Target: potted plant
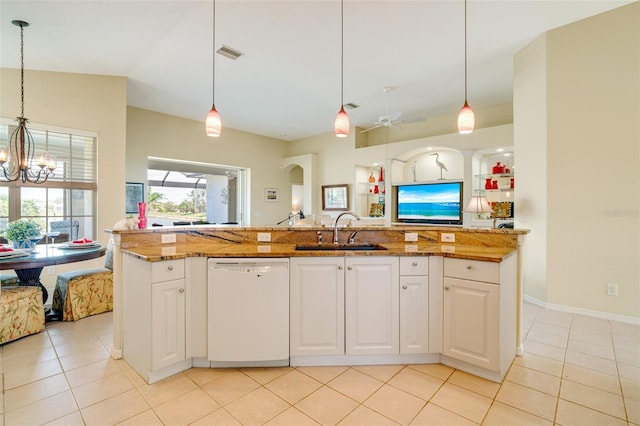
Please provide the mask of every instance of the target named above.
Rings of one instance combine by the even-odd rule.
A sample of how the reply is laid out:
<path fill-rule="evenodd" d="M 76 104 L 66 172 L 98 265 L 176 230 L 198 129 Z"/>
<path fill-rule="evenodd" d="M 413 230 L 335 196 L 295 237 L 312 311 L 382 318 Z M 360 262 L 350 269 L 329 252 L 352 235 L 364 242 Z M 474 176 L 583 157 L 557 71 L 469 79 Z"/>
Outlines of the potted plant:
<path fill-rule="evenodd" d="M 42 236 L 40 227 L 36 222 L 31 219 L 20 219 L 9 223 L 8 222 L 4 235 L 7 240 L 11 242 L 13 247 L 23 249 L 30 251 L 34 249 L 37 242 L 42 239 Z"/>

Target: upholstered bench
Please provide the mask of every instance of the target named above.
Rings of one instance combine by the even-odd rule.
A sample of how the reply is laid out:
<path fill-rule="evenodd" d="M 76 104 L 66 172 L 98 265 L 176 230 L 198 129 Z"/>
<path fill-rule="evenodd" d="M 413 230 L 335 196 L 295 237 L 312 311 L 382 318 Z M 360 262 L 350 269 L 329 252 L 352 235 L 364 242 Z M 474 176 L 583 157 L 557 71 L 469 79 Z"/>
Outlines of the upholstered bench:
<path fill-rule="evenodd" d="M 45 328 L 45 320 L 42 290 L 36 286 L 2 286 L 0 289 L 0 345 L 25 336 L 42 332 Z"/>
<path fill-rule="evenodd" d="M 94 315 L 113 310 L 113 274 L 112 269 L 113 245 L 110 241 L 105 258 L 105 267 L 71 271 L 58 274 L 52 302 L 52 311 L 62 314 L 62 321 L 76 321 L 87 316 Z"/>

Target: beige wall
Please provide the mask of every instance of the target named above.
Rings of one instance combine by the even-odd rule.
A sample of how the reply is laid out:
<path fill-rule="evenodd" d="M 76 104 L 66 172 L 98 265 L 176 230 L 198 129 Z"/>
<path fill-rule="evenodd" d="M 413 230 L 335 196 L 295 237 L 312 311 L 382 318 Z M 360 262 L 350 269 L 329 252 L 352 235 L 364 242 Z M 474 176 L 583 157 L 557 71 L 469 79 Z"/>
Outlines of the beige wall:
<path fill-rule="evenodd" d="M 109 228 L 123 216 L 124 207 L 125 157 L 126 125 L 126 78 L 116 77 L 63 73 L 30 71 L 25 73 L 25 115 L 32 123 L 97 132 L 98 136 L 98 168 L 97 183 L 98 187 L 97 238 L 105 245 L 109 236 L 101 231 Z M 0 116 L 10 119 L 20 114 L 20 70 L 1 68 L 0 73 Z M 94 266 L 101 266 L 104 262 L 104 258 L 77 264 L 46 268 L 42 275 L 42 280 L 51 294 L 55 285 L 55 273 L 63 271 Z"/>
<path fill-rule="evenodd" d="M 228 128 L 223 128 L 222 135 L 218 138 L 206 137 L 204 126 L 204 112 L 202 121 L 195 121 L 132 107 L 127 110 L 127 122 L 126 177 L 128 181 L 146 182 L 147 158 L 151 156 L 171 159 L 233 166 L 251 169 L 251 208 L 252 216 L 250 222 L 252 226 L 272 225 L 288 216 L 291 206 L 291 195 L 288 172 L 279 169 L 286 142 Z M 279 202 L 264 202 L 264 188 L 278 188 L 280 197 Z"/>
<path fill-rule="evenodd" d="M 514 97 L 515 147 L 518 160 L 518 183 L 527 182 L 531 185 L 527 194 L 535 206 L 527 216 L 517 209 L 518 222 L 531 226 L 532 234 L 540 233 L 539 252 L 527 260 L 525 271 L 525 292 L 550 304 L 635 318 L 640 318 L 640 119 L 640 4 L 635 3 L 549 32 L 546 37 L 523 50 L 516 58 L 516 68 L 519 72 Z M 606 296 L 605 287 L 607 282 L 618 283 L 620 296 Z M 544 76 L 539 66 L 529 67 L 532 58 L 545 64 Z M 546 230 L 538 212 L 546 216 Z M 533 270 L 546 268 L 546 276 Z M 523 156 L 520 149 L 533 155 Z M 536 179 L 541 182 L 535 190 Z M 542 178 L 546 169 L 546 182 Z"/>

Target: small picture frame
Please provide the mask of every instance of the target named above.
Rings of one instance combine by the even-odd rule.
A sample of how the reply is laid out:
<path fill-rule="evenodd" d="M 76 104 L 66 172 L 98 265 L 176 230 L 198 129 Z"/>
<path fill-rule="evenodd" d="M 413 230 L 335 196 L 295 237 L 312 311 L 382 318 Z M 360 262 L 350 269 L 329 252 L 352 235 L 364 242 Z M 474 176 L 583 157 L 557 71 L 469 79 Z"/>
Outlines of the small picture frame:
<path fill-rule="evenodd" d="M 268 202 L 277 202 L 279 199 L 279 190 L 276 188 L 265 188 L 265 201 Z"/>
<path fill-rule="evenodd" d="M 138 202 L 144 202 L 144 183 L 126 182 L 125 191 L 126 196 L 125 209 L 125 214 L 138 214 Z"/>
<path fill-rule="evenodd" d="M 348 205 L 349 193 L 347 184 L 340 184 L 336 185 L 322 185 L 322 210 L 329 211 L 348 211 Z"/>

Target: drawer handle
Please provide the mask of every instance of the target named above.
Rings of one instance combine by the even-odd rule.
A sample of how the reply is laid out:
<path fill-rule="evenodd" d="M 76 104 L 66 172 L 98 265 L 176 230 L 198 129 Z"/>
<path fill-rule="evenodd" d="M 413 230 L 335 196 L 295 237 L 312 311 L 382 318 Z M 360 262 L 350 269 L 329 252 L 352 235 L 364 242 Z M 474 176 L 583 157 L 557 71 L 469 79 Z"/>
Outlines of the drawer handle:
<path fill-rule="evenodd" d="M 180 288 L 179 291 L 179 293 L 184 293 L 185 289 L 184 291 L 184 288 Z"/>
<path fill-rule="evenodd" d="M 447 291 L 451 288 L 448 286 L 446 286 L 444 287 L 445 291 Z"/>
<path fill-rule="evenodd" d="M 418 263 L 416 262 L 412 262 L 412 266 L 416 267 L 417 265 L 418 267 Z"/>
<path fill-rule="evenodd" d="M 353 269 L 352 266 L 348 266 L 347 268 L 348 270 L 352 270 Z"/>
<path fill-rule="evenodd" d="M 470 265 L 466 266 L 467 271 L 468 270 L 471 270 L 473 268 L 471 267 L 473 266 Z"/>
<path fill-rule="evenodd" d="M 170 267 L 169 265 L 167 269 L 170 271 L 174 270 L 173 269 L 173 267 L 171 264 Z"/>
<path fill-rule="evenodd" d="M 407 289 L 407 285 L 403 285 L 402 288 L 406 290 Z"/>
<path fill-rule="evenodd" d="M 338 266 L 338 270 L 343 270 L 343 267 L 342 266 Z"/>

